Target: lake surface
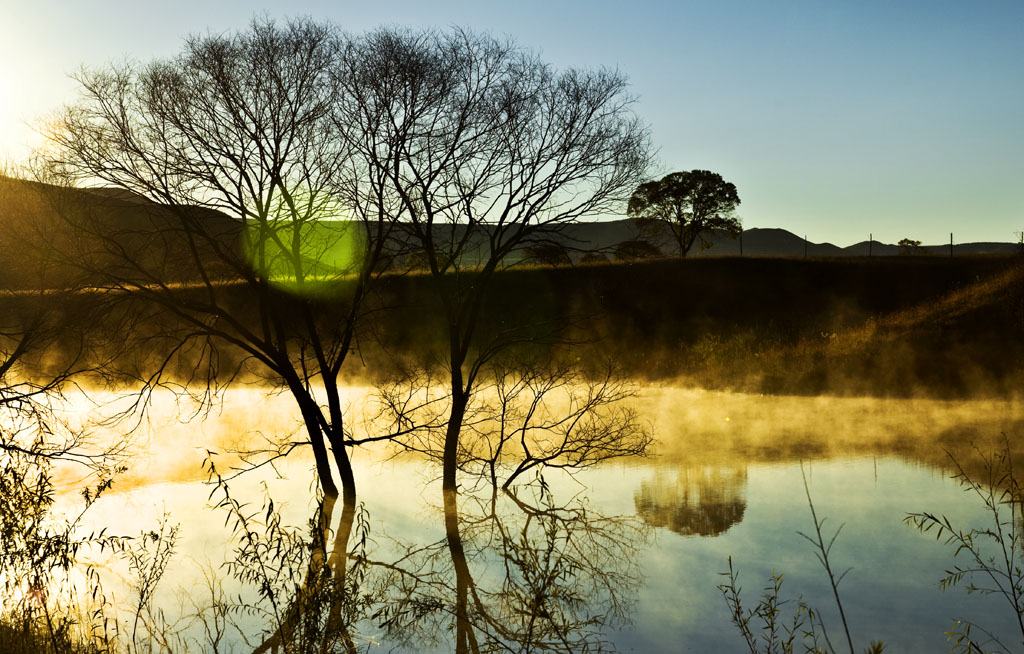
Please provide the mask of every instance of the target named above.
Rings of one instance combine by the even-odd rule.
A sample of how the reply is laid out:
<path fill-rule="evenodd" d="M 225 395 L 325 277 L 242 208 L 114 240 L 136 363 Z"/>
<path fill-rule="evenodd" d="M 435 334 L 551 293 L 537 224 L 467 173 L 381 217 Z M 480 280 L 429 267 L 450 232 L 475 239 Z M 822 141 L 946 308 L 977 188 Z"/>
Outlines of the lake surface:
<path fill-rule="evenodd" d="M 907 513 L 926 511 L 947 516 L 958 526 L 988 526 L 982 503 L 953 480 L 947 450 L 971 471 L 982 470 L 970 446 L 995 447 L 1002 432 L 1012 437 L 1024 415 L 1019 403 L 763 397 L 660 387 L 644 389 L 636 406 L 652 424 L 657 442 L 655 457 L 616 460 L 570 476 L 556 470 L 545 471 L 543 490 L 533 482 L 520 489 L 516 500 L 545 511 L 533 516 L 509 497 L 465 489 L 460 498 L 460 516 L 473 588 L 495 622 L 523 620 L 522 590 L 536 588 L 535 572 L 547 574 L 545 590 L 576 629 L 576 648 L 606 640 L 619 651 L 656 652 L 746 651 L 718 587 L 731 555 L 748 609 L 754 607 L 773 570 L 784 575 L 784 615 L 792 614 L 798 596 L 820 611 L 837 648 L 843 639 L 827 577 L 801 532 L 814 530 L 804 486 L 805 479 L 827 536 L 843 525 L 830 557 L 836 571 L 850 570 L 839 588 L 856 649 L 861 652 L 871 640 L 881 640 L 894 652 L 948 651 L 945 633 L 958 617 L 1012 636 L 1015 617 L 998 597 L 939 589 L 939 580 L 954 563 L 952 547 L 903 523 Z M 292 433 L 296 427 L 289 399 L 248 391 L 229 392 L 222 409 L 201 423 L 174 421 L 169 405 L 157 410 L 131 471 L 89 512 L 92 523 L 123 534 L 154 528 L 163 511 L 181 526 L 177 553 L 161 585 L 160 601 L 171 613 L 183 597 L 200 598 L 206 591 L 201 568 L 218 569 L 233 547 L 224 511 L 212 508 L 200 465 L 208 447 L 225 460 L 228 448 L 257 442 L 261 435 Z M 443 551 L 445 529 L 437 464 L 379 450 L 355 454 L 357 485 L 369 517 L 368 559 L 398 562 L 427 579 L 418 591 L 436 601 L 450 595 L 453 573 Z M 310 518 L 311 458 L 299 453 L 278 466 L 278 475 L 265 468 L 232 481 L 232 494 L 259 509 L 265 493 L 273 497 L 285 521 L 300 527 Z M 363 621 L 356 640 L 376 651 L 452 651 L 449 615 L 443 612 L 403 631 L 412 642 L 398 642 L 370 621 Z M 130 592 L 113 580 L 111 593 L 124 599 Z M 482 619 L 481 630 L 494 634 L 502 628 Z M 226 580 L 227 590 L 245 592 L 237 582 Z M 352 389 L 353 403 L 364 391 Z"/>

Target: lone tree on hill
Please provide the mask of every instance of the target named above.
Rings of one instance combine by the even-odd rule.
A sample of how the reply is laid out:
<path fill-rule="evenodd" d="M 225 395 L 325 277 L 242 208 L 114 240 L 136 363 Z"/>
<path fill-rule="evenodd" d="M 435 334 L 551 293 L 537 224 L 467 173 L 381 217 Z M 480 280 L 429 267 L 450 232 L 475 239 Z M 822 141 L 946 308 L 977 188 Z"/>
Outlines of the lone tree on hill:
<path fill-rule="evenodd" d="M 926 254 L 927 250 L 921 246 L 921 241 L 908 238 L 903 238 L 897 244 L 900 249 L 900 256 L 909 256 L 922 254 Z"/>
<path fill-rule="evenodd" d="M 734 215 L 736 206 L 741 204 L 735 185 L 724 180 L 719 174 L 704 170 L 671 173 L 660 180 L 647 182 L 638 186 L 629 201 L 627 215 L 635 219 L 652 219 L 668 223 L 679 247 L 680 257 L 685 257 L 698 239 L 702 248 L 710 247 L 709 235 L 714 230 L 724 231 L 733 238 L 739 235 L 742 229 L 739 218 Z"/>

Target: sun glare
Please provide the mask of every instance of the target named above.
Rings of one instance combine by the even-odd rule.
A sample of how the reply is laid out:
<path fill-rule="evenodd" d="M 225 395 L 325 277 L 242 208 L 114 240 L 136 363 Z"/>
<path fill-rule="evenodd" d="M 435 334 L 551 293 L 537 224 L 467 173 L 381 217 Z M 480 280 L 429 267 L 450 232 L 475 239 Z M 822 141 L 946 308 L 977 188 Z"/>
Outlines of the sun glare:
<path fill-rule="evenodd" d="M 10 105 L 12 98 L 8 88 L 8 75 L 2 70 L 0 70 L 0 156 L 9 149 L 12 145 L 9 141 L 11 131 L 12 113 Z"/>
<path fill-rule="evenodd" d="M 24 147 L 21 136 L 23 129 L 19 121 L 19 113 L 14 105 L 16 96 L 12 88 L 12 81 L 9 73 L 0 68 L 0 165 L 14 159 Z"/>
<path fill-rule="evenodd" d="M 0 166 L 21 162 L 29 155 L 33 147 L 38 147 L 41 143 L 41 139 L 28 125 L 33 112 L 25 104 L 26 94 L 31 92 L 25 89 L 24 79 L 18 79 L 17 75 L 0 67 Z"/>

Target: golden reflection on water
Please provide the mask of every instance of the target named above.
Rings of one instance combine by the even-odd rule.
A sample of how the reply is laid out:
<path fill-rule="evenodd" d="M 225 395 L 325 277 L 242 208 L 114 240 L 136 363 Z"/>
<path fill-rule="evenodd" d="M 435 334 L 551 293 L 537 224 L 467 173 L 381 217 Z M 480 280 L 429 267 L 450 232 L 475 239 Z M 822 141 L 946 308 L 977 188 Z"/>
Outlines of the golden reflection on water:
<path fill-rule="evenodd" d="M 567 505 L 542 508 L 602 521 L 606 532 L 596 532 L 579 522 L 534 522 L 531 532 L 517 522 L 520 507 L 504 498 L 505 513 L 493 513 L 487 497 L 462 500 L 462 534 L 472 555 L 471 585 L 497 584 L 486 610 L 499 616 L 512 595 L 502 587 L 500 553 L 526 547 L 546 565 L 610 572 L 613 561 L 632 562 L 627 553 L 606 560 L 607 543 L 593 541 L 595 532 L 613 543 L 630 543 L 643 566 L 644 586 L 638 589 L 638 573 L 624 567 L 619 582 L 628 596 L 600 610 L 615 613 L 631 605 L 630 594 L 639 593 L 636 622 L 662 642 L 683 636 L 702 643 L 699 623 L 708 623 L 707 644 L 730 629 L 713 589 L 727 554 L 762 561 L 814 578 L 810 557 L 786 536 L 806 527 L 795 463 L 806 460 L 814 491 L 829 514 L 852 525 L 844 535 L 869 579 L 879 564 L 868 556 L 895 546 L 916 552 L 915 535 L 899 531 L 901 511 L 947 508 L 968 516 L 955 502 L 960 493 L 944 480 L 948 451 L 968 462 L 971 443 L 984 447 L 1018 428 L 1022 408 L 1015 402 L 782 397 L 719 393 L 662 386 L 645 388 L 631 403 L 653 427 L 656 443 L 653 458 L 605 465 L 572 478 L 554 472 L 548 479 L 554 497 L 567 498 Z M 222 471 L 242 462 L 238 452 L 293 439 L 302 431 L 290 399 L 251 389 L 229 391 L 214 411 L 190 419 L 196 407 L 159 394 L 129 447 L 129 468 L 90 516 L 93 523 L 124 534 L 152 528 L 164 511 L 184 524 L 179 554 L 169 569 L 165 600 L 182 588 L 193 596 L 204 592 L 201 570 L 215 569 L 232 546 L 231 533 L 220 526 L 225 517 L 208 507 L 209 488 L 196 482 L 205 479 L 201 464 L 211 450 Z M 381 560 L 410 544 L 444 542 L 444 519 L 434 465 L 412 455 L 389 460 L 394 451 L 379 447 L 357 450 L 354 461 L 359 492 L 372 517 Z M 233 481 L 238 496 L 257 502 L 265 493 L 274 498 L 291 524 L 300 525 L 307 519 L 314 491 L 311 456 L 301 449 L 275 466 Z M 425 559 L 420 566 L 443 584 L 453 583 L 443 550 L 425 550 L 441 558 Z M 571 551 L 536 549 L 545 542 L 569 542 L 570 537 L 598 548 L 575 561 Z M 345 398 L 353 414 L 370 403 L 370 388 L 350 388 Z M 943 489 L 944 507 L 892 503 L 901 496 L 917 501 L 936 494 L 932 486 Z M 124 426 L 92 427 L 96 440 L 123 438 Z M 642 535 L 644 525 L 666 535 L 651 546 L 643 536 L 620 536 L 621 529 Z M 431 581 L 439 595 L 431 600 L 440 605 L 454 589 Z M 73 405 L 71 413 L 83 422 L 92 405 Z M 75 488 L 73 470 L 61 468 L 69 488 Z M 658 624 L 658 605 L 675 607 Z M 619 644 L 643 643 L 634 631 Z M 528 584 L 513 589 L 513 596 L 528 595 Z M 607 599 L 616 588 L 607 586 L 596 595 Z M 933 550 L 930 560 L 942 562 L 947 554 Z M 686 584 L 686 597 L 679 597 L 679 584 Z M 919 601 L 907 591 L 901 601 Z M 574 620 L 589 620 L 582 612 Z"/>

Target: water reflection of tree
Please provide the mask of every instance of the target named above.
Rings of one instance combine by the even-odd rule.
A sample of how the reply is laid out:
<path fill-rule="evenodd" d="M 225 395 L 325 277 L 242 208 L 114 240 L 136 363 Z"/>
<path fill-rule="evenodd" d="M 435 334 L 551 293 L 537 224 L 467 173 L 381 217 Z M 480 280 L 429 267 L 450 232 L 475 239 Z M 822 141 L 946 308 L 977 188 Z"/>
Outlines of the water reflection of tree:
<path fill-rule="evenodd" d="M 578 499 L 560 500 L 540 475 L 512 489 L 493 489 L 461 496 L 461 507 L 452 513 L 453 502 L 445 502 L 446 539 L 423 548 L 411 549 L 400 567 L 394 567 L 393 601 L 382 615 L 387 637 L 411 648 L 442 640 L 453 626 L 456 652 L 507 651 L 550 651 L 557 652 L 596 651 L 605 644 L 604 628 L 625 621 L 641 578 L 634 556 L 636 545 L 645 539 L 643 524 L 629 517 L 598 515 Z"/>
<path fill-rule="evenodd" d="M 353 653 L 363 648 L 359 628 L 370 614 L 378 599 L 368 581 L 369 569 L 366 556 L 369 532 L 369 517 L 363 509 L 355 513 L 352 524 L 342 524 L 333 530 L 337 497 L 320 495 L 305 529 L 285 526 L 279 510 L 270 497 L 258 508 L 237 499 L 212 462 L 208 461 L 207 466 L 214 489 L 211 493 L 233 529 L 236 545 L 233 555 L 225 565 L 227 572 L 256 593 L 245 598 L 239 595 L 237 601 L 221 596 L 197 612 L 208 634 L 223 634 L 231 624 L 246 637 L 246 629 L 238 624 L 236 616 L 243 615 L 257 618 L 263 631 L 256 637 L 253 651 L 257 654 L 266 652 L 303 654 L 315 652 L 338 652 Z M 341 521 L 348 519 L 348 511 L 342 510 Z M 210 640 L 206 646 L 215 646 L 218 642 Z"/>
<path fill-rule="evenodd" d="M 427 638 L 436 640 L 452 626 L 456 652 L 503 651 L 589 651 L 602 645 L 604 626 L 627 618 L 629 598 L 640 582 L 634 553 L 645 533 L 642 523 L 630 517 L 598 515 L 579 497 L 560 499 L 548 484 L 551 475 L 569 478 L 578 471 L 616 457 L 644 455 L 651 435 L 627 403 L 633 390 L 611 372 L 598 380 L 587 380 L 571 366 L 541 366 L 518 361 L 513 365 L 492 365 L 465 412 L 457 460 L 461 485 L 443 493 L 445 539 L 428 546 L 409 549 L 393 570 L 393 601 L 383 615 L 388 636 L 413 647 Z M 403 421 L 420 426 L 404 442 L 405 447 L 444 463 L 450 397 L 435 385 L 405 381 L 382 388 L 382 417 L 390 414 L 399 430 Z"/>
<path fill-rule="evenodd" d="M 696 467 L 692 466 L 680 469 L 673 481 L 669 475 L 659 471 L 652 480 L 642 482 L 634 497 L 637 514 L 648 524 L 655 527 L 665 527 L 682 535 L 717 536 L 742 520 L 747 505 L 744 495 L 747 479 L 747 468 Z"/>

